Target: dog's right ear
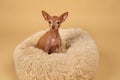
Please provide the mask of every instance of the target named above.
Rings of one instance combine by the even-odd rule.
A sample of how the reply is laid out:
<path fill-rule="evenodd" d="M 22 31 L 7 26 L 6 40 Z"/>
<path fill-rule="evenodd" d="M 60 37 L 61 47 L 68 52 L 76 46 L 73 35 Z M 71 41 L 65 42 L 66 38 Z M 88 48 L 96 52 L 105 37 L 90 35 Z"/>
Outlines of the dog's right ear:
<path fill-rule="evenodd" d="M 43 11 L 42 10 L 42 14 L 45 20 L 48 21 L 49 21 L 50 17 L 50 16 L 47 12 Z"/>
<path fill-rule="evenodd" d="M 61 22 L 64 22 L 68 16 L 68 12 L 63 13 L 60 17 L 59 17 Z"/>

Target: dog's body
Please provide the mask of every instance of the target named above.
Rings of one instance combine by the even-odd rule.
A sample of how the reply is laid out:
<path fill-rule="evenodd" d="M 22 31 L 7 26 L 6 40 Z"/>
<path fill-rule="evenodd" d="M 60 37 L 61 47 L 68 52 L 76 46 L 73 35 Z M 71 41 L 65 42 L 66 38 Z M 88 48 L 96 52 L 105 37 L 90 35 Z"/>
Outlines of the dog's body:
<path fill-rule="evenodd" d="M 36 47 L 41 49 L 48 53 L 49 54 L 53 53 L 54 52 L 58 52 L 60 50 L 61 44 L 61 39 L 58 28 L 59 28 L 61 23 L 64 22 L 68 15 L 68 12 L 65 13 L 60 16 L 61 17 L 53 16 L 51 17 L 49 14 L 44 11 L 42 11 L 43 16 L 45 20 L 49 23 L 50 29 L 50 30 L 45 33 L 39 40 L 36 46 Z"/>
<path fill-rule="evenodd" d="M 39 40 L 37 44 L 37 47 L 44 50 L 44 51 L 50 53 L 48 54 L 55 52 L 56 52 L 57 47 L 59 49 L 61 45 L 61 39 L 58 31 L 53 31 L 49 30 L 51 31 L 46 32 L 46 34 L 42 36 Z"/>

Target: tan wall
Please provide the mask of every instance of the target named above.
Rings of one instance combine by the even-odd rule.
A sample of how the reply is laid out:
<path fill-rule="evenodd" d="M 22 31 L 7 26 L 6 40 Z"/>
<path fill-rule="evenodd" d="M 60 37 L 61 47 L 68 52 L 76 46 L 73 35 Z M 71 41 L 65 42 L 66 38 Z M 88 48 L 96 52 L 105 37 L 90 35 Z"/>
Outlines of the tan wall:
<path fill-rule="evenodd" d="M 0 80 L 16 80 L 15 69 L 14 71 L 13 53 L 14 49 L 18 43 L 19 43 L 32 34 L 43 29 L 49 28 L 47 23 L 44 20 L 41 14 L 41 11 L 44 10 L 51 14 L 52 15 L 59 15 L 66 11 L 69 11 L 69 16 L 67 20 L 62 24 L 61 28 L 68 28 L 78 26 L 88 31 L 95 41 L 99 49 L 100 55 L 100 60 L 97 72 L 94 80 L 120 80 L 120 0 L 0 0 Z"/>

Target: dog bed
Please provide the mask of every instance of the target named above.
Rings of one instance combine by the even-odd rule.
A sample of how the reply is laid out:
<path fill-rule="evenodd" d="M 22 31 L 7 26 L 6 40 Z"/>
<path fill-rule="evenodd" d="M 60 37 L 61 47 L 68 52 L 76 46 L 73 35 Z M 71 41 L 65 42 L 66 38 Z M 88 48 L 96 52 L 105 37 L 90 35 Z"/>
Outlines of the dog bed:
<path fill-rule="evenodd" d="M 14 53 L 14 57 L 16 72 L 19 79 L 20 80 L 91 80 L 93 77 L 96 71 L 97 66 L 99 58 L 98 51 L 96 47 L 95 43 L 92 39 L 87 32 L 79 28 L 72 28 L 68 29 L 61 29 L 59 30 L 61 38 L 62 38 L 62 49 L 66 52 L 62 53 L 54 53 L 50 54 L 50 55 L 43 51 L 43 50 L 36 48 L 35 47 L 36 44 L 39 39 L 47 30 L 44 30 L 36 33 L 29 37 L 24 41 L 18 45 L 15 49 Z"/>

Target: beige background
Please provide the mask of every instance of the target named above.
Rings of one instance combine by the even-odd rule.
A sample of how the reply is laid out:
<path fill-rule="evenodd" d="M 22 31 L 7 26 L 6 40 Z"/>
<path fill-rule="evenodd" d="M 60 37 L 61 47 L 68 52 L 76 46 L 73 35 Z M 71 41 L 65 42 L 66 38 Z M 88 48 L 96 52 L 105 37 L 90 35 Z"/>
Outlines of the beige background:
<path fill-rule="evenodd" d="M 61 28 L 67 28 L 74 27 L 78 26 L 88 31 L 95 41 L 99 49 L 100 59 L 99 65 L 94 80 L 120 80 L 120 0 L 0 0 L 0 80 L 18 80 L 16 76 L 15 71 L 13 57 L 13 52 L 15 47 L 26 38 L 34 33 L 44 29 L 49 28 L 48 25 L 44 20 L 41 14 L 41 11 L 44 10 L 51 14 L 52 15 L 59 15 L 66 11 L 69 11 L 69 16 L 66 21 L 62 24 Z"/>

